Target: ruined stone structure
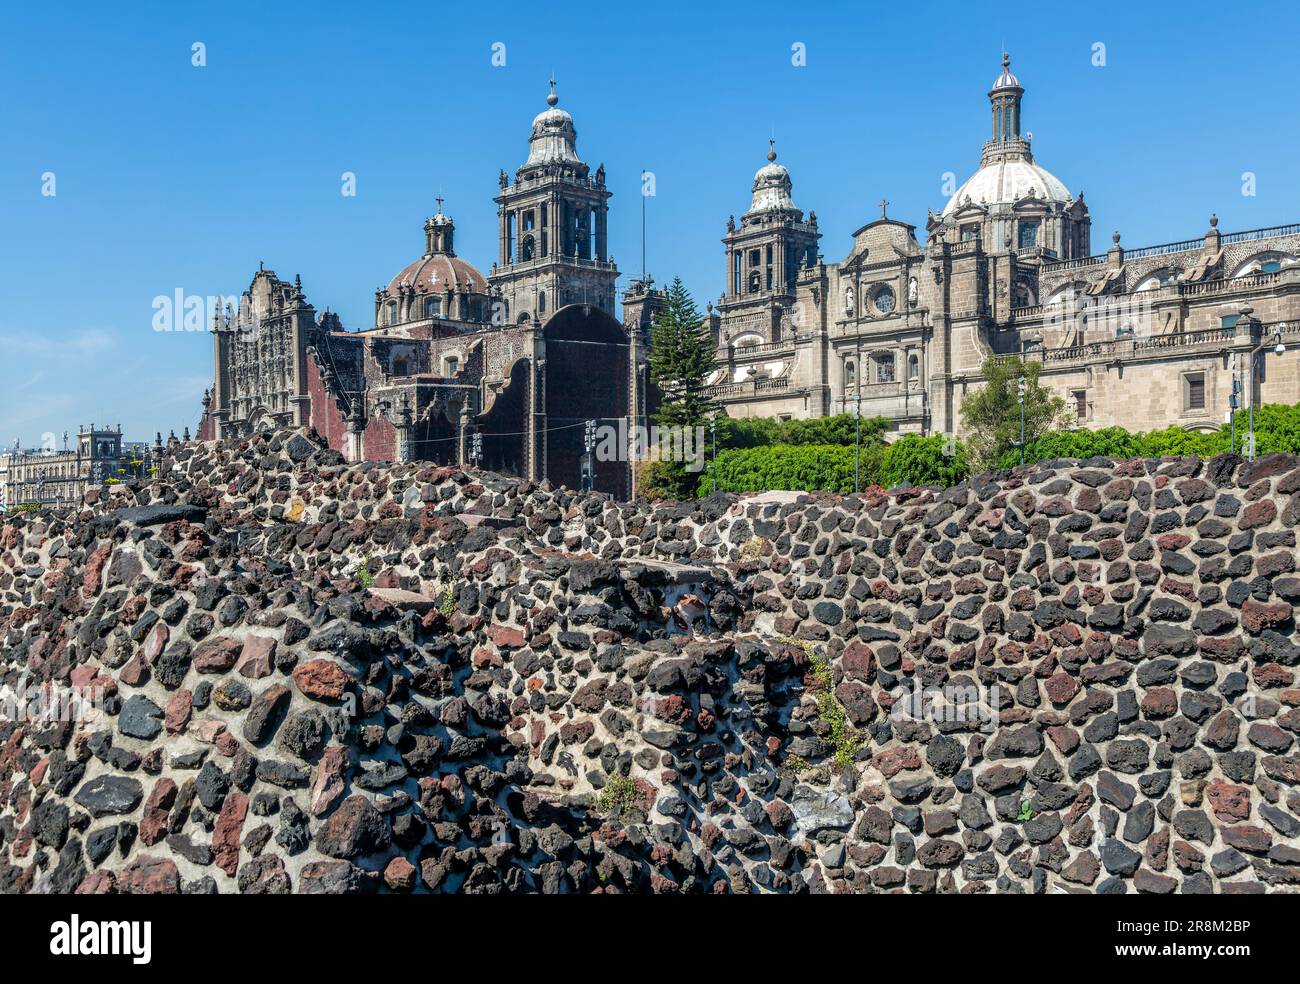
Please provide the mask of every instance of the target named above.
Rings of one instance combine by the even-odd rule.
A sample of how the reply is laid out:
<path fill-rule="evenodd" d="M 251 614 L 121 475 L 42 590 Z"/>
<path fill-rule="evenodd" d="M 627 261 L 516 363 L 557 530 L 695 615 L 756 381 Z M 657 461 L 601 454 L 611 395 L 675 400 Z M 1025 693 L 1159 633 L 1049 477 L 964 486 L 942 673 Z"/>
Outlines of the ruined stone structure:
<path fill-rule="evenodd" d="M 607 247 L 608 192 L 602 165 L 593 173 L 577 154 L 574 121 L 558 104 L 553 82 L 547 108 L 533 120 L 528 157 L 512 181 L 500 172 L 500 254 L 487 277 L 455 252 L 455 224 L 441 207 L 423 223 L 423 252 L 375 293 L 373 328 L 347 332 L 336 314 L 315 312 L 296 276 L 292 285 L 261 267 L 235 310 L 223 312 L 214 326 L 214 386 L 204 399 L 202 438 L 234 438 L 277 427 L 310 426 L 350 460 L 421 460 L 447 464 L 475 463 L 521 476 L 579 484 L 586 420 L 626 430 L 645 422 L 646 370 L 642 333 L 626 331 L 614 317 L 617 269 Z M 595 461 L 595 488 L 624 496 L 632 495 L 633 472 L 626 461 Z"/>
<path fill-rule="evenodd" d="M 803 418 L 845 412 L 889 417 L 897 434 L 959 432 L 961 402 L 982 381 L 981 366 L 987 355 L 1028 355 L 1043 361 L 1043 382 L 1066 399 L 1075 423 L 1091 428 L 1118 425 L 1136 430 L 1178 425 L 1193 429 L 1217 428 L 1227 411 L 1234 379 L 1240 388 L 1240 404 L 1300 403 L 1300 224 L 1223 234 L 1213 216 L 1204 237 L 1133 250 L 1122 249 L 1117 232 L 1107 253 L 1091 255 L 1091 221 L 1082 191 L 1075 195 L 1036 160 L 1021 121 L 1023 88 L 1006 59 L 989 93 L 992 127 L 976 173 L 956 189 L 940 213 L 929 215 L 922 243 L 914 226 L 890 217 L 884 201 L 880 217 L 859 228 L 846 258 L 829 264 L 813 249 L 818 237 L 815 213 L 805 222 L 791 200 L 791 176 L 773 159 L 755 175 L 752 205 L 739 224 L 727 222 L 727 287 L 710 321 L 721 365 L 713 391 L 729 415 Z"/>
<path fill-rule="evenodd" d="M 1252 893 L 1292 891 L 1300 880 L 1300 649 L 1296 637 L 1300 458 L 1051 461 L 978 478 L 950 490 L 913 488 L 848 497 L 769 494 L 647 506 L 484 473 L 424 464 L 354 465 L 305 435 L 285 433 L 171 448 L 160 480 L 89 493 L 83 508 L 8 517 L 0 528 L 0 697 L 82 694 L 97 713 L 44 721 L 35 698 L 0 717 L 0 892 L 573 892 Z"/>
<path fill-rule="evenodd" d="M 27 504 L 66 506 L 78 503 L 88 488 L 102 483 L 106 479 L 117 475 L 124 449 L 121 426 L 98 428 L 93 424 L 78 428 L 75 448 L 66 447 L 21 450 L 18 446 L 0 454 L 0 508 L 8 509 Z"/>

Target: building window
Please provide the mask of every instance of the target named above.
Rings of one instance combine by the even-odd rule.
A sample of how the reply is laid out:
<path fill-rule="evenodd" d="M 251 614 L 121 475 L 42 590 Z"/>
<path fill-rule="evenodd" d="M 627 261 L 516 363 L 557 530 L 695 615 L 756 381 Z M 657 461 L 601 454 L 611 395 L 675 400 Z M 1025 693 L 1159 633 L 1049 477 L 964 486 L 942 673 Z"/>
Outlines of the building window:
<path fill-rule="evenodd" d="M 887 383 L 895 381 L 895 360 L 894 355 L 889 353 L 878 356 L 876 359 L 877 375 L 877 381 L 881 383 Z"/>
<path fill-rule="evenodd" d="M 398 322 L 398 306 L 396 302 L 390 302 L 388 305 L 388 325 L 396 325 Z"/>
<path fill-rule="evenodd" d="M 1234 314 L 1235 315 L 1226 315 L 1221 317 L 1220 322 L 1222 328 L 1235 328 L 1239 318 L 1239 316 Z"/>
<path fill-rule="evenodd" d="M 845 363 L 844 376 L 844 386 L 846 393 L 856 387 L 856 368 L 854 362 L 850 361 Z"/>
<path fill-rule="evenodd" d="M 908 356 L 908 376 L 910 380 L 915 380 L 919 379 L 919 358 L 915 353 Z"/>
<path fill-rule="evenodd" d="M 1206 407 L 1206 383 L 1204 373 L 1191 373 L 1184 375 L 1184 405 L 1186 411 L 1203 411 Z"/>
<path fill-rule="evenodd" d="M 1038 241 L 1039 227 L 1039 222 L 1036 220 L 1022 220 L 1018 225 L 1018 247 L 1023 249 L 1036 246 Z"/>
<path fill-rule="evenodd" d="M 424 313 L 426 318 L 436 318 L 440 317 L 441 311 L 441 298 L 437 297 L 426 297 L 424 304 Z"/>
<path fill-rule="evenodd" d="M 873 301 L 874 305 L 879 312 L 883 314 L 888 314 L 894 310 L 896 299 L 894 292 L 889 286 L 882 286 L 873 293 Z"/>
<path fill-rule="evenodd" d="M 972 241 L 979 238 L 979 228 L 978 224 L 969 224 L 961 227 L 961 240 L 964 242 Z"/>
<path fill-rule="evenodd" d="M 448 356 L 445 360 L 445 376 L 450 377 L 455 376 L 459 370 L 459 359 L 455 356 Z"/>
<path fill-rule="evenodd" d="M 1087 418 L 1087 408 L 1086 391 L 1081 390 L 1077 390 L 1072 393 L 1074 404 L 1076 421 L 1079 425 L 1085 423 Z"/>
<path fill-rule="evenodd" d="M 761 252 L 757 249 L 752 249 L 749 254 L 749 263 L 751 267 L 756 267 L 760 265 L 761 261 Z"/>
<path fill-rule="evenodd" d="M 753 293 L 758 292 L 761 288 L 761 277 L 759 272 L 756 270 L 751 273 L 749 281 L 749 292 Z"/>
<path fill-rule="evenodd" d="M 521 261 L 528 261 L 533 259 L 535 250 L 534 243 L 534 239 L 531 235 L 524 238 L 521 248 Z"/>

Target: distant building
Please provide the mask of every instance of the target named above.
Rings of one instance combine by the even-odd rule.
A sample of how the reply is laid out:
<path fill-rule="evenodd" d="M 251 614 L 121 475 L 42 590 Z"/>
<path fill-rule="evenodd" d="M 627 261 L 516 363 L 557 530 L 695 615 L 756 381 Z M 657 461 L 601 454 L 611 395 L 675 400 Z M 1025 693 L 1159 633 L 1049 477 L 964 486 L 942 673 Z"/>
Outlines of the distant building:
<path fill-rule="evenodd" d="M 1222 234 L 1214 217 L 1204 235 L 1178 242 L 1125 251 L 1116 232 L 1107 253 L 1091 254 L 1091 218 L 1082 192 L 1076 195 L 1036 161 L 1021 120 L 1022 87 L 1006 57 L 989 95 L 992 127 L 975 174 L 957 188 L 939 214 L 930 214 L 922 243 L 914 226 L 882 213 L 856 230 L 846 258 L 828 264 L 817 251 L 817 219 L 794 206 L 791 175 L 772 153 L 753 179 L 751 208 L 723 236 L 728 273 L 721 301 L 707 314 L 721 363 L 711 390 L 728 415 L 807 418 L 845 412 L 890 418 L 894 433 L 958 432 L 962 401 L 981 386 L 984 358 L 1028 353 L 1043 362 L 1042 382 L 1065 398 L 1077 426 L 1096 427 L 1216 429 L 1224 419 L 1235 380 L 1242 403 L 1300 403 L 1300 224 Z"/>
<path fill-rule="evenodd" d="M 21 450 L 16 446 L 0 454 L 0 507 L 11 508 L 27 504 L 36 504 L 56 506 L 78 504 L 88 486 L 101 484 L 127 467 L 123 462 L 122 427 L 101 429 L 92 424 L 88 427 L 79 427 L 75 448 L 68 448 L 65 433 L 63 450 L 49 448 Z"/>
<path fill-rule="evenodd" d="M 423 252 L 375 292 L 373 328 L 347 332 L 337 315 L 309 305 L 298 278 L 291 284 L 261 267 L 234 311 L 226 311 L 214 325 L 214 382 L 205 399 L 200 438 L 240 438 L 266 428 L 310 426 L 351 460 L 424 460 L 443 463 L 471 463 L 532 478 L 580 484 L 586 420 L 613 427 L 644 421 L 646 380 L 641 332 L 627 330 L 615 317 L 617 268 L 607 248 L 608 191 L 603 166 L 593 172 L 578 156 L 573 118 L 559 106 L 553 82 L 546 109 L 533 119 L 528 157 L 511 181 L 503 170 L 498 177 L 499 251 L 487 277 L 455 252 L 455 224 L 441 207 L 423 224 Z M 627 461 L 595 462 L 595 487 L 624 497 L 631 492 L 632 472 Z"/>

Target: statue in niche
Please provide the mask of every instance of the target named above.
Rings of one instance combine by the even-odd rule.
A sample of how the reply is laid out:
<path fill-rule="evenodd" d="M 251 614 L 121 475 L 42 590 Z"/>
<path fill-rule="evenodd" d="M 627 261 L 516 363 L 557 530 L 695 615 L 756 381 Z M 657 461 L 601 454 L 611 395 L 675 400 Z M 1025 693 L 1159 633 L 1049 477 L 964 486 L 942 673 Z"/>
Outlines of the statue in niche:
<path fill-rule="evenodd" d="M 918 302 L 919 297 L 918 282 L 916 276 L 909 277 L 907 292 L 908 302 L 910 306 L 915 306 Z"/>
<path fill-rule="evenodd" d="M 852 286 L 845 288 L 844 301 L 844 311 L 846 315 L 852 316 L 855 312 L 855 292 Z"/>

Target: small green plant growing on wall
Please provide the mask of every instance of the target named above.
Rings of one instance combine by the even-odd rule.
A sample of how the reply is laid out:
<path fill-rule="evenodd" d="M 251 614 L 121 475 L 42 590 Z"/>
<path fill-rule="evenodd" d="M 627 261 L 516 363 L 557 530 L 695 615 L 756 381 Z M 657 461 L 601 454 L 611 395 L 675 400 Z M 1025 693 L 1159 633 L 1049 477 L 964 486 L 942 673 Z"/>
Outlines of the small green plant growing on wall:
<path fill-rule="evenodd" d="M 375 576 L 369 569 L 370 558 L 368 555 L 363 561 L 357 573 L 358 579 L 364 589 L 368 590 L 374 587 L 375 581 Z"/>
<path fill-rule="evenodd" d="M 604 813 L 610 813 L 617 809 L 626 810 L 637 805 L 641 796 L 635 783 L 631 778 L 620 775 L 615 775 L 610 777 L 597 798 L 597 809 Z"/>
<path fill-rule="evenodd" d="M 439 603 L 439 610 L 445 619 L 450 619 L 455 610 L 455 596 L 451 586 L 447 585 L 442 592 Z"/>
<path fill-rule="evenodd" d="M 829 725 L 830 733 L 829 738 L 836 764 L 843 768 L 848 768 L 864 744 L 864 740 L 849 723 L 846 710 L 834 693 L 834 680 L 832 667 L 826 659 L 818 654 L 811 642 L 786 637 L 780 640 L 803 649 L 811 664 L 810 672 L 814 680 L 811 690 L 817 705 L 819 717 Z"/>
<path fill-rule="evenodd" d="M 1033 819 L 1034 813 L 1030 801 L 1027 799 L 1021 801 L 1019 812 L 1016 819 L 1021 822 L 1025 822 Z"/>

